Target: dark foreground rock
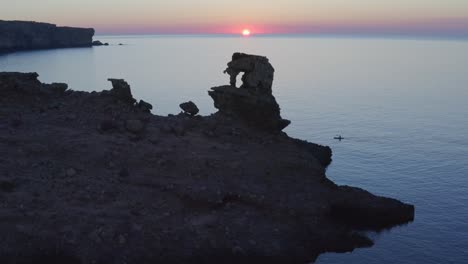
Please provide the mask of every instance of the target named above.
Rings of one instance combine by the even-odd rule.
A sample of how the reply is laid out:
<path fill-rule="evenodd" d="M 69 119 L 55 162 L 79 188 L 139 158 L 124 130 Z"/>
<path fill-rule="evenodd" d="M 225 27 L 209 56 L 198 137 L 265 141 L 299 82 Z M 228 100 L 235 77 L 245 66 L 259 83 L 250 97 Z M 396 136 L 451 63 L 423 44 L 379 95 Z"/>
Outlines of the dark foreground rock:
<path fill-rule="evenodd" d="M 0 20 L 0 53 L 22 50 L 43 49 L 78 47 L 88 47 L 92 46 L 93 42 L 94 29 L 90 28 L 59 27 L 53 24 L 35 22 L 21 21 L 6 21 Z"/>
<path fill-rule="evenodd" d="M 129 85 L 122 80 L 111 79 L 114 90 L 88 93 L 64 90 L 62 86 L 43 84 L 37 80 L 37 74 L 0 73 L 0 238 L 0 263 L 136 263 L 308 263 L 324 252 L 342 252 L 373 245 L 372 241 L 359 231 L 364 230 L 380 230 L 413 221 L 414 207 L 389 198 L 378 197 L 358 188 L 336 185 L 325 177 L 325 169 L 332 159 L 330 148 L 291 138 L 284 133 L 249 126 L 242 120 L 219 113 L 208 116 L 191 117 L 184 114 L 165 117 L 153 115 L 141 108 L 131 96 Z"/>

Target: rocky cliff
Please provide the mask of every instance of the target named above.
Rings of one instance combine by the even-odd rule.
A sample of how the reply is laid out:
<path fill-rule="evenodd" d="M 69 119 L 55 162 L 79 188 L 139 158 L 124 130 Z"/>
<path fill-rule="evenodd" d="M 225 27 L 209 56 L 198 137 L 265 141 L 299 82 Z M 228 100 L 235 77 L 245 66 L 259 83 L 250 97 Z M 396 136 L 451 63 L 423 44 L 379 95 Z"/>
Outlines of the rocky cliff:
<path fill-rule="evenodd" d="M 0 20 L 0 52 L 6 52 L 22 50 L 41 49 L 76 47 L 87 47 L 92 46 L 92 40 L 94 33 L 94 29 L 90 28 L 59 27 L 53 24 L 21 21 L 4 21 Z"/>
<path fill-rule="evenodd" d="M 210 116 L 198 116 L 198 109 L 192 101 L 180 105 L 184 112 L 177 115 L 159 116 L 150 113 L 151 104 L 133 99 L 130 85 L 121 79 L 110 79 L 112 90 L 88 93 L 68 90 L 66 84 L 42 84 L 35 73 L 0 73 L 0 238 L 0 262 L 5 264 L 30 263 L 79 263 L 83 264 L 144 263 L 311 263 L 320 253 L 351 251 L 356 248 L 372 246 L 373 242 L 361 230 L 381 230 L 413 221 L 415 207 L 390 198 L 380 197 L 358 188 L 333 184 L 324 174 L 332 156 L 331 148 L 292 138 L 281 131 L 279 109 L 273 107 L 260 109 L 261 114 L 255 115 L 256 108 L 249 101 L 262 100 L 262 94 L 273 104 L 270 85 L 254 86 L 265 90 L 257 93 L 250 88 L 236 88 L 233 83 L 226 94 L 223 90 L 224 109 Z M 265 59 L 249 56 L 247 60 L 263 64 L 251 72 L 254 76 L 272 70 L 258 70 L 267 63 Z M 248 103 L 254 118 L 249 118 L 245 112 L 238 113 L 238 104 Z M 239 98 L 234 89 L 244 89 L 248 99 Z M 263 84 L 274 80 L 268 76 Z M 261 120 L 259 127 L 253 120 Z"/>

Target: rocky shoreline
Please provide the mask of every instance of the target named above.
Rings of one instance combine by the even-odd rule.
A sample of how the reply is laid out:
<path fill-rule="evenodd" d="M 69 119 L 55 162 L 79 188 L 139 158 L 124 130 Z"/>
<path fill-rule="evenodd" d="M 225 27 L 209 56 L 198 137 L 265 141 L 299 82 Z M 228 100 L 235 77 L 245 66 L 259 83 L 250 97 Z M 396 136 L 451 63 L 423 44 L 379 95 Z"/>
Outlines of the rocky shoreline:
<path fill-rule="evenodd" d="M 26 50 L 45 49 L 61 48 L 84 47 L 89 47 L 93 46 L 93 38 L 95 31 L 91 28 L 59 27 L 53 24 L 36 22 L 22 21 L 6 21 L 0 20 L 0 53 L 3 53 Z"/>
<path fill-rule="evenodd" d="M 272 91 L 274 69 L 265 57 L 235 53 L 226 71 L 231 77 L 230 85 L 212 88 L 209 93 L 220 112 L 207 116 L 199 116 L 197 106 L 190 102 L 181 104 L 182 112 L 176 115 L 162 116 L 150 114 L 151 104 L 133 98 L 130 87 L 124 80 L 110 78 L 112 90 L 88 93 L 68 90 L 66 84 L 42 84 L 35 73 L 0 73 L 0 237 L 0 263 L 244 263 L 305 263 L 314 261 L 320 253 L 351 251 L 356 248 L 373 246 L 373 242 L 361 231 L 370 230 L 377 231 L 410 222 L 414 219 L 414 206 L 393 199 L 376 196 L 362 189 L 334 184 L 324 175 L 332 155 L 331 148 L 291 138 L 281 130 L 291 122 L 282 118 Z M 243 72 L 241 87 L 237 88 L 234 77 Z"/>

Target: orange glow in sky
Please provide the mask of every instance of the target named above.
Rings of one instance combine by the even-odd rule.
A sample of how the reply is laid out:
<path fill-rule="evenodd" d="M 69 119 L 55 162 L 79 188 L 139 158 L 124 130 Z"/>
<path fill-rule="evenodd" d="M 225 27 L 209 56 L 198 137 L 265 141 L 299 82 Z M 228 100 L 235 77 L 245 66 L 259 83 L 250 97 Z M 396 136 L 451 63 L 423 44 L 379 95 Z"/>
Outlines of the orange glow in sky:
<path fill-rule="evenodd" d="M 250 36 L 251 35 L 251 31 L 249 29 L 245 29 L 242 31 L 242 35 L 245 36 Z"/>
<path fill-rule="evenodd" d="M 243 30 L 248 29 L 251 35 L 276 34 L 403 34 L 468 36 L 468 0 L 355 0 L 351 1 L 337 0 L 255 0 L 222 1 L 210 0 L 176 0 L 166 1 L 144 0 L 50 0 L 42 1 L 32 0 L 10 1 L 1 1 L 0 20 L 19 20 L 49 22 L 64 26 L 91 27 L 96 29 L 97 34 L 229 34 L 245 36 Z M 249 6 L 240 12 L 231 12 L 243 6 Z"/>

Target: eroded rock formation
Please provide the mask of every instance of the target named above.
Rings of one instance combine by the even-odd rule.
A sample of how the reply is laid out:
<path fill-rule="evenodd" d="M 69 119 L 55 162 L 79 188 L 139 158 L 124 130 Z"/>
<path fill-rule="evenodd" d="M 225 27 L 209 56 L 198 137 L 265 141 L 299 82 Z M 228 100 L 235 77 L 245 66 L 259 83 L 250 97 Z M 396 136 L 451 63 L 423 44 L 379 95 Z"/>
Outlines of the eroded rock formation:
<path fill-rule="evenodd" d="M 133 96 L 131 92 L 130 86 L 125 80 L 121 79 L 117 79 L 109 78 L 108 81 L 112 82 L 112 86 L 113 88 L 108 92 L 115 97 L 115 98 L 127 103 L 133 104 L 137 101 L 133 98 Z"/>
<path fill-rule="evenodd" d="M 272 93 L 272 87 L 274 75 L 274 69 L 266 57 L 239 53 L 233 53 L 232 60 L 228 63 L 228 67 L 224 72 L 230 75 L 230 85 L 226 85 L 212 88 L 209 94 L 213 99 L 215 107 L 223 114 L 232 116 L 239 118 L 256 127 L 263 129 L 274 131 L 280 131 L 289 125 L 290 121 L 282 118 L 280 114 L 280 108 L 275 98 Z M 243 72 L 242 80 L 242 84 L 238 89 L 236 86 L 236 77 Z"/>
<path fill-rule="evenodd" d="M 246 125 L 244 121 L 220 113 L 209 116 L 170 115 L 166 117 L 153 115 L 141 107 L 131 95 L 130 86 L 123 80 L 111 79 L 113 90 L 92 93 L 67 90 L 64 84 L 42 84 L 35 73 L 0 73 L 0 264 L 35 263 L 77 263 L 81 264 L 110 263 L 144 264 L 165 263 L 256 263 L 310 263 L 322 252 L 342 252 L 373 245 L 372 241 L 358 230 L 380 230 L 412 221 L 415 207 L 389 198 L 379 197 L 358 188 L 336 185 L 325 176 L 325 169 L 332 159 L 330 148 L 288 137 L 285 133 L 273 133 Z"/>
<path fill-rule="evenodd" d="M 59 27 L 53 24 L 35 22 L 19 21 L 6 21 L 0 20 L 0 53 L 5 52 L 9 52 L 22 50 L 58 48 L 79 47 L 88 47 L 92 46 L 92 40 L 94 33 L 94 29 L 90 28 Z"/>

